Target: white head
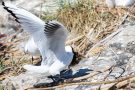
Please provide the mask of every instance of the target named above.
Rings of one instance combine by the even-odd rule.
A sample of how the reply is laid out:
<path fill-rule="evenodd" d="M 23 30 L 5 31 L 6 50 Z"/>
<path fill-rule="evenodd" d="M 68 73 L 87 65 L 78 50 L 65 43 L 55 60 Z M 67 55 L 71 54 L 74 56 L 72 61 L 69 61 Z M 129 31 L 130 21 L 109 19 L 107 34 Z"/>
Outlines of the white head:
<path fill-rule="evenodd" d="M 65 46 L 66 53 L 67 52 L 73 52 L 73 50 L 71 46 Z"/>
<path fill-rule="evenodd" d="M 70 53 L 71 56 L 72 54 L 72 60 L 70 64 L 70 66 L 75 65 L 80 62 L 78 61 L 82 59 L 82 58 L 86 58 L 85 57 L 83 54 L 76 51 L 70 46 L 65 46 L 65 48 L 66 52 Z"/>

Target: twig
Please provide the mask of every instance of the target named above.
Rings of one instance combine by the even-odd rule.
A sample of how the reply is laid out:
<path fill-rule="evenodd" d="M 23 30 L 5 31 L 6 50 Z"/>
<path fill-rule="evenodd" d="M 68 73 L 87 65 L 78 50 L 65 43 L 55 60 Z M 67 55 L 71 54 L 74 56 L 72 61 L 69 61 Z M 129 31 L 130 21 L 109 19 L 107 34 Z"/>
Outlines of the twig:
<path fill-rule="evenodd" d="M 126 18 L 128 17 L 129 13 L 127 13 L 124 17 L 122 21 L 120 23 L 115 29 L 117 29 L 118 30 L 107 37 L 96 44 L 87 52 L 86 57 L 88 57 L 90 52 L 94 49 L 94 48 L 107 43 L 108 42 L 112 40 L 110 39 L 112 39 L 122 31 L 122 29 L 120 29 L 118 29 L 121 25 L 122 25 Z"/>
<path fill-rule="evenodd" d="M 66 46 L 68 44 L 73 44 L 71 43 L 75 42 L 84 37 L 84 35 L 82 35 L 78 37 L 71 40 L 69 40 L 66 42 Z"/>
<path fill-rule="evenodd" d="M 0 75 L 4 73 L 5 71 L 10 69 L 14 67 L 8 67 L 0 71 Z"/>
<path fill-rule="evenodd" d="M 121 88 L 123 86 L 127 85 L 129 83 L 128 80 L 123 80 L 125 81 L 120 82 L 117 84 L 116 85 L 117 88 Z M 133 78 L 128 79 L 131 81 L 129 82 L 134 82 L 135 81 L 135 77 Z"/>
<path fill-rule="evenodd" d="M 109 69 L 109 73 L 107 74 L 106 75 L 103 80 L 104 81 L 106 81 L 107 78 L 112 72 L 115 67 L 113 66 Z M 99 90 L 101 90 L 102 84 L 99 86 Z"/>
<path fill-rule="evenodd" d="M 107 84 L 115 83 L 118 82 L 116 83 L 120 82 L 130 79 L 134 79 L 135 81 L 134 77 L 135 79 L 135 75 L 129 75 L 131 76 L 124 77 L 114 80 L 108 81 L 110 80 L 106 81 L 92 82 L 83 82 L 71 83 L 67 83 L 57 86 L 45 88 L 35 88 L 37 89 L 32 88 L 26 89 L 29 90 L 48 90 L 58 88 L 66 87 L 67 86 L 80 85 L 94 85 Z"/>
<path fill-rule="evenodd" d="M 115 53 L 114 54 L 118 60 L 119 58 L 118 54 L 112 49 L 113 48 L 107 47 L 113 52 L 111 53 Z M 116 61 L 116 60 L 115 59 L 115 61 Z"/>
<path fill-rule="evenodd" d="M 75 81 L 87 79 L 92 77 L 96 75 L 102 73 L 100 72 L 94 72 L 94 73 L 86 75 L 81 77 L 76 78 L 72 79 Z M 102 72 L 106 72 L 107 71 L 111 68 L 114 66 L 112 66 L 108 68 L 102 71 Z"/>

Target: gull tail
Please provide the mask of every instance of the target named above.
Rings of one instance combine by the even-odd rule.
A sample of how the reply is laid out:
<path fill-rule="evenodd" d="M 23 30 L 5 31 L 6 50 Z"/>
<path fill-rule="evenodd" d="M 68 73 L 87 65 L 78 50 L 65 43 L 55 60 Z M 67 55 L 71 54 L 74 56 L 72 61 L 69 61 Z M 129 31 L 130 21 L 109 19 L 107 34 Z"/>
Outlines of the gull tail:
<path fill-rule="evenodd" d="M 28 65 L 24 65 L 23 68 L 30 72 L 36 73 L 43 74 L 47 76 L 49 76 L 49 67 L 45 66 L 40 66 Z"/>

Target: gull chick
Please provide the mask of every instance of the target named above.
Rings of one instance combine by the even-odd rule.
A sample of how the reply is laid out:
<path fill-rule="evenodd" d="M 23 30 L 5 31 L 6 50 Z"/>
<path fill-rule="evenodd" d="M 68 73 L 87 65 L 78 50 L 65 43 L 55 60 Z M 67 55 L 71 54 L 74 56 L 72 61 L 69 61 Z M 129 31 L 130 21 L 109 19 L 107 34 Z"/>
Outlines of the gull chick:
<path fill-rule="evenodd" d="M 9 12 L 15 19 L 22 27 L 25 31 L 29 33 L 34 42 L 37 46 L 38 50 L 39 50 L 42 57 L 42 61 L 40 66 L 29 65 L 24 65 L 23 68 L 31 72 L 43 74 L 47 76 L 52 75 L 60 74 L 60 71 L 64 70 L 65 68 L 69 66 L 73 58 L 74 54 L 71 47 L 69 46 L 65 46 L 65 42 L 67 37 L 67 33 L 68 31 L 65 27 L 64 25 L 59 22 L 54 20 L 46 22 L 43 21 L 36 16 L 29 12 L 21 8 L 19 8 L 11 4 L 9 4 L 2 2 L 3 8 Z"/>

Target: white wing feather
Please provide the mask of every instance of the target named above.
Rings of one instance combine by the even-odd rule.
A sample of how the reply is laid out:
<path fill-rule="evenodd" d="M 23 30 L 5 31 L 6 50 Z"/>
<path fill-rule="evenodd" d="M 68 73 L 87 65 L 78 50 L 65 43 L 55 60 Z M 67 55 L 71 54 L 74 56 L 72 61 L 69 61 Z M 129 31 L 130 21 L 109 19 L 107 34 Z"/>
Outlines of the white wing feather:
<path fill-rule="evenodd" d="M 40 30 L 43 31 L 44 29 L 44 25 L 45 23 L 40 19 L 34 15 L 27 11 L 23 9 L 15 7 L 14 5 L 10 4 L 3 4 L 6 6 L 4 7 L 6 10 L 10 10 L 12 12 L 11 15 L 12 13 L 15 14 L 16 17 L 15 18 L 19 21 L 21 25 L 25 30 L 31 34 L 35 33 L 35 32 Z"/>

